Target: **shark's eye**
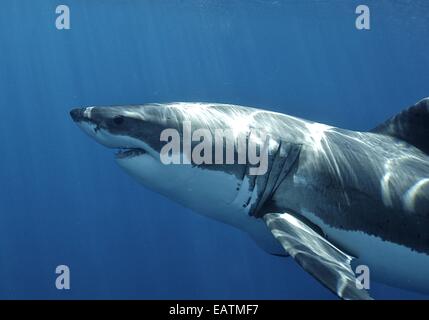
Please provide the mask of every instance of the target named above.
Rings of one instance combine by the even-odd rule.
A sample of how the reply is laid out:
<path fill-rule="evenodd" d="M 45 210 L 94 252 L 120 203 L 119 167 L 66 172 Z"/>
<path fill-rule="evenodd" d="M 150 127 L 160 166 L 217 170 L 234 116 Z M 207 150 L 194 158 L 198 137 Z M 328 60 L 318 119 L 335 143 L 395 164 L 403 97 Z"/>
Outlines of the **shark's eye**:
<path fill-rule="evenodd" d="M 122 116 L 117 116 L 113 118 L 113 122 L 117 125 L 119 125 L 123 124 L 124 120 L 124 117 Z"/>

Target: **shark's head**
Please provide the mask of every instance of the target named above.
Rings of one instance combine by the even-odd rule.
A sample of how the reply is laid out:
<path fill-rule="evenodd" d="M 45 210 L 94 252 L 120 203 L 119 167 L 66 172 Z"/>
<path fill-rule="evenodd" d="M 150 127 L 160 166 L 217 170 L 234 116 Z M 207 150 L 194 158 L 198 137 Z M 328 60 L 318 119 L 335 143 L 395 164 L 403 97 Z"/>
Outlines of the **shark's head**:
<path fill-rule="evenodd" d="M 245 180 L 248 167 L 245 162 L 225 165 L 217 164 L 199 166 L 194 164 L 173 164 L 167 165 L 161 161 L 161 153 L 168 140 L 160 138 L 165 130 L 177 130 L 177 135 L 184 139 L 184 121 L 193 127 L 191 131 L 195 132 L 200 129 L 206 129 L 209 133 L 213 133 L 213 128 L 229 129 L 230 136 L 249 131 L 249 124 L 244 120 L 249 118 L 250 111 L 245 108 L 234 108 L 234 106 L 219 105 L 213 108 L 209 105 L 192 103 L 172 103 L 170 104 L 151 104 L 139 106 L 97 107 L 76 108 L 70 112 L 72 119 L 90 136 L 103 145 L 117 150 L 115 157 L 118 164 L 126 171 L 148 187 L 192 208 L 202 211 L 210 210 L 215 211 L 220 209 L 212 204 L 227 206 L 232 203 L 242 188 L 246 193 L 250 191 Z M 179 152 L 183 158 L 183 144 Z M 239 203 L 239 207 L 243 207 L 243 203 Z M 206 208 L 209 204 L 213 208 Z"/>
<path fill-rule="evenodd" d="M 155 158 L 159 156 L 159 152 L 162 146 L 160 139 L 160 135 L 163 130 L 167 128 L 173 128 L 177 125 L 177 121 L 174 117 L 169 108 L 163 105 L 145 105 L 143 106 L 99 107 L 92 107 L 76 108 L 71 110 L 70 114 L 73 120 L 90 136 L 103 145 L 117 150 L 116 154 L 116 158 L 120 164 L 126 162 L 135 157 L 143 156 L 146 154 Z"/>

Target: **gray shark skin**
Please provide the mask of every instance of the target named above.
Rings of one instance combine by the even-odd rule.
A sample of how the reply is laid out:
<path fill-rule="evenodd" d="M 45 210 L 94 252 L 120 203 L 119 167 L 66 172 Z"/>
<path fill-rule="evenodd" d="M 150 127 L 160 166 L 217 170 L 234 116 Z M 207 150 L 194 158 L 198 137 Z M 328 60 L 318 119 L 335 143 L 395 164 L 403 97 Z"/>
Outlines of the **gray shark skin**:
<path fill-rule="evenodd" d="M 424 99 L 417 104 L 369 132 L 359 132 L 342 129 L 278 113 L 242 106 L 208 103 L 175 103 L 132 106 L 76 108 L 71 111 L 72 118 L 88 135 L 107 147 L 118 149 L 115 160 L 127 172 L 148 187 L 200 213 L 238 228 L 248 233 L 264 249 L 273 254 L 292 256 L 301 266 L 342 299 L 370 299 L 367 291 L 356 288 L 354 266 L 361 264 L 367 265 L 371 271 L 371 278 L 395 286 L 429 293 L 429 276 L 425 273 L 429 266 L 429 156 L 429 99 Z M 263 132 L 269 136 L 268 169 L 264 175 L 250 176 L 248 164 L 163 165 L 159 159 L 159 152 L 165 143 L 159 140 L 163 129 L 174 128 L 183 136 L 182 125 L 183 121 L 191 121 L 193 130 L 228 128 L 247 135 L 247 139 L 253 139 Z"/>

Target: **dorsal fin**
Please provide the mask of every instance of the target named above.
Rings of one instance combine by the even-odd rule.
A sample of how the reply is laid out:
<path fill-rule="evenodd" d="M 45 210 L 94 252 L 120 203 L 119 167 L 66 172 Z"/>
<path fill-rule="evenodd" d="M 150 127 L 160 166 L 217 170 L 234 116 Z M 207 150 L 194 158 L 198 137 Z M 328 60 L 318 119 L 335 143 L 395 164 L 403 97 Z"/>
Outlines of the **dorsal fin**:
<path fill-rule="evenodd" d="M 405 141 L 413 145 L 429 155 L 429 98 L 425 98 L 413 106 L 401 112 L 388 120 L 384 123 L 371 130 L 371 132 L 392 136 Z"/>

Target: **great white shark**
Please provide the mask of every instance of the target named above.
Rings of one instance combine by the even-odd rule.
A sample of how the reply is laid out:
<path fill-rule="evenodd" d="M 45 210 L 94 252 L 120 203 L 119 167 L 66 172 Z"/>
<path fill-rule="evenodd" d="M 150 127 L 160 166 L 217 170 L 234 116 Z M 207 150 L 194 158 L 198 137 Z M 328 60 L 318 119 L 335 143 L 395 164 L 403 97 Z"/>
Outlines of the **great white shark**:
<path fill-rule="evenodd" d="M 370 299 L 369 293 L 357 285 L 355 267 L 361 264 L 369 268 L 371 278 L 393 286 L 429 293 L 429 98 L 426 98 L 368 132 L 351 131 L 279 113 L 243 106 L 211 103 L 175 103 L 126 106 L 74 108 L 70 116 L 84 131 L 102 145 L 119 150 L 115 157 L 119 166 L 146 186 L 204 215 L 234 226 L 246 232 L 268 253 L 293 257 L 303 268 L 340 297 L 346 299 Z M 182 123 L 188 120 L 194 129 L 230 129 L 251 139 L 263 133 L 269 135 L 268 168 L 264 175 L 249 175 L 249 164 L 213 164 L 165 165 L 160 160 L 160 153 L 166 142 L 159 138 L 164 129 L 174 128 L 182 135 Z"/>

